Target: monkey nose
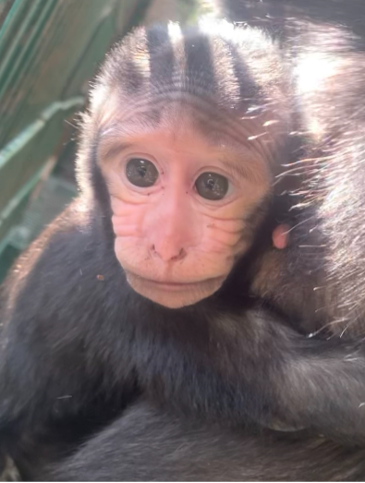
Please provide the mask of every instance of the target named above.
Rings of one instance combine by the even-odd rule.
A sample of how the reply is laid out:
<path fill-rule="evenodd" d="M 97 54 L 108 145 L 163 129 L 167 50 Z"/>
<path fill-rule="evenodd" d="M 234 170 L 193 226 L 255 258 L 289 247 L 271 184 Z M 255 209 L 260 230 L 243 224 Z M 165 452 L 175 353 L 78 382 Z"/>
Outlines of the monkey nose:
<path fill-rule="evenodd" d="M 179 261 L 185 258 L 187 254 L 186 250 L 183 248 L 177 248 L 164 246 L 158 247 L 154 244 L 151 247 L 151 253 L 155 256 L 156 256 L 165 262 L 174 262 Z"/>

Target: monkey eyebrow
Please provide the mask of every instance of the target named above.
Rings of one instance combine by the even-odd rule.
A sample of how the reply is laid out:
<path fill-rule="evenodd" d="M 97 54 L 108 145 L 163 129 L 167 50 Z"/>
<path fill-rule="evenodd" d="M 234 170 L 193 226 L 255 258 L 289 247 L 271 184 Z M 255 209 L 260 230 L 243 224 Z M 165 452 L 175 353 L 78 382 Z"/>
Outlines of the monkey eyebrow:
<path fill-rule="evenodd" d="M 101 143 L 102 148 L 101 153 L 104 160 L 106 160 L 115 157 L 120 154 L 124 151 L 132 147 L 134 145 L 131 143 L 125 143 L 111 144 L 106 142 L 105 144 Z"/>
<path fill-rule="evenodd" d="M 227 171 L 235 178 L 247 180 L 255 182 L 261 182 L 264 174 L 263 172 L 262 165 L 259 160 L 255 159 L 246 152 L 242 152 L 239 156 L 240 159 L 236 161 L 233 161 L 226 158 L 221 159 L 222 165 L 226 167 Z M 249 156 L 245 156 L 246 153 Z"/>
<path fill-rule="evenodd" d="M 228 154 L 218 158 L 224 167 L 225 166 L 232 176 L 242 179 L 259 180 L 260 176 L 258 176 L 261 171 L 258 160 L 253 158 L 251 150 L 241 150 L 233 155 L 238 160 L 232 160 Z M 103 160 L 107 160 L 115 157 L 134 146 L 134 144 L 126 142 L 112 143 L 110 139 L 103 147 L 101 152 Z M 216 142 L 211 145 L 216 147 Z"/>

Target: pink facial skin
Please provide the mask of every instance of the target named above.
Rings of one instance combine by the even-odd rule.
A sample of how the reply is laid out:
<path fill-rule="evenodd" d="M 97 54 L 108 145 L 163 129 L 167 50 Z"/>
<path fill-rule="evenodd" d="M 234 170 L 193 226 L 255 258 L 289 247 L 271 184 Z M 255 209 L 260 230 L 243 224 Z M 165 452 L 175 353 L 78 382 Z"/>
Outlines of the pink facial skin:
<path fill-rule="evenodd" d="M 135 291 L 155 302 L 170 308 L 177 308 L 195 303 L 209 296 L 219 289 L 239 256 L 246 251 L 252 240 L 252 228 L 247 226 L 245 220 L 270 191 L 271 175 L 261 150 L 245 143 L 241 145 L 227 135 L 224 140 L 209 140 L 181 116 L 179 123 L 145 130 L 137 134 L 124 128 L 123 136 L 117 137 L 100 146 L 99 163 L 108 186 L 113 214 L 112 220 L 115 237 L 115 253 L 127 276 L 128 281 Z M 198 193 L 196 182 L 202 173 L 216 173 L 228 179 L 228 193 L 220 200 L 206 199 Z M 155 183 L 149 187 L 135 186 L 128 177 L 128 163 L 135 158 L 146 160 L 156 168 L 158 175 Z M 247 140 L 247 134 L 243 131 L 242 139 Z"/>

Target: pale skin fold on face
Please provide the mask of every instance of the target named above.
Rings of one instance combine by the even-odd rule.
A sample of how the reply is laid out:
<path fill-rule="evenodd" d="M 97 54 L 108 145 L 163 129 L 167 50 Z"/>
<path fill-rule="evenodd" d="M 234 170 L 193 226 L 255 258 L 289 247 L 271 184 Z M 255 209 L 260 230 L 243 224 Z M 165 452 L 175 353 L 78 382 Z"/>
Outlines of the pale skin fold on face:
<path fill-rule="evenodd" d="M 193 304 L 211 295 L 219 289 L 239 256 L 247 250 L 252 241 L 252 230 L 247 225 L 247 220 L 250 215 L 270 191 L 272 182 L 268 161 L 264 159 L 262 147 L 248 142 L 247 137 L 251 135 L 252 124 L 248 134 L 244 125 L 240 126 L 242 143 L 237 142 L 237 135 L 232 139 L 225 131 L 224 136 L 218 135 L 216 142 L 199 131 L 190 112 L 182 111 L 165 121 L 160 121 L 157 126 L 138 126 L 134 120 L 122 121 L 122 128 L 111 130 L 105 125 L 106 136 L 101 136 L 98 160 L 109 190 L 113 215 L 112 222 L 115 238 L 115 254 L 126 274 L 128 282 L 136 292 L 157 303 L 170 308 L 177 308 Z M 206 191 L 215 180 L 222 189 L 217 199 L 206 199 Z M 279 231 L 273 238 L 273 245 L 283 249 L 286 243 L 286 235 Z M 147 180 L 149 186 L 138 186 L 142 181 L 145 185 Z"/>

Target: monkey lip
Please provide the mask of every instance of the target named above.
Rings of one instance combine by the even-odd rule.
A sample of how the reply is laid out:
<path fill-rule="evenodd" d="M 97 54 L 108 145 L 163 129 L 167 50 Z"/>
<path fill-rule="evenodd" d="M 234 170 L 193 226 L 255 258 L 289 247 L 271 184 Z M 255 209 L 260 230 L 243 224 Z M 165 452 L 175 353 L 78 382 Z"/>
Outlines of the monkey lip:
<path fill-rule="evenodd" d="M 220 288 L 224 280 L 224 277 L 219 277 L 207 279 L 195 282 L 183 283 L 170 280 L 152 279 L 148 279 L 134 273 L 126 271 L 127 280 L 130 286 L 139 294 L 152 301 L 168 308 L 175 309 L 194 304 L 210 296 Z"/>
<path fill-rule="evenodd" d="M 186 290 L 195 289 L 200 286 L 209 285 L 215 285 L 220 284 L 224 281 L 224 277 L 217 277 L 203 280 L 195 282 L 186 282 L 188 283 L 175 282 L 167 280 L 161 280 L 149 279 L 126 270 L 127 279 L 129 283 L 133 286 L 135 284 L 142 284 L 152 287 L 156 289 L 170 291 L 179 291 Z"/>

